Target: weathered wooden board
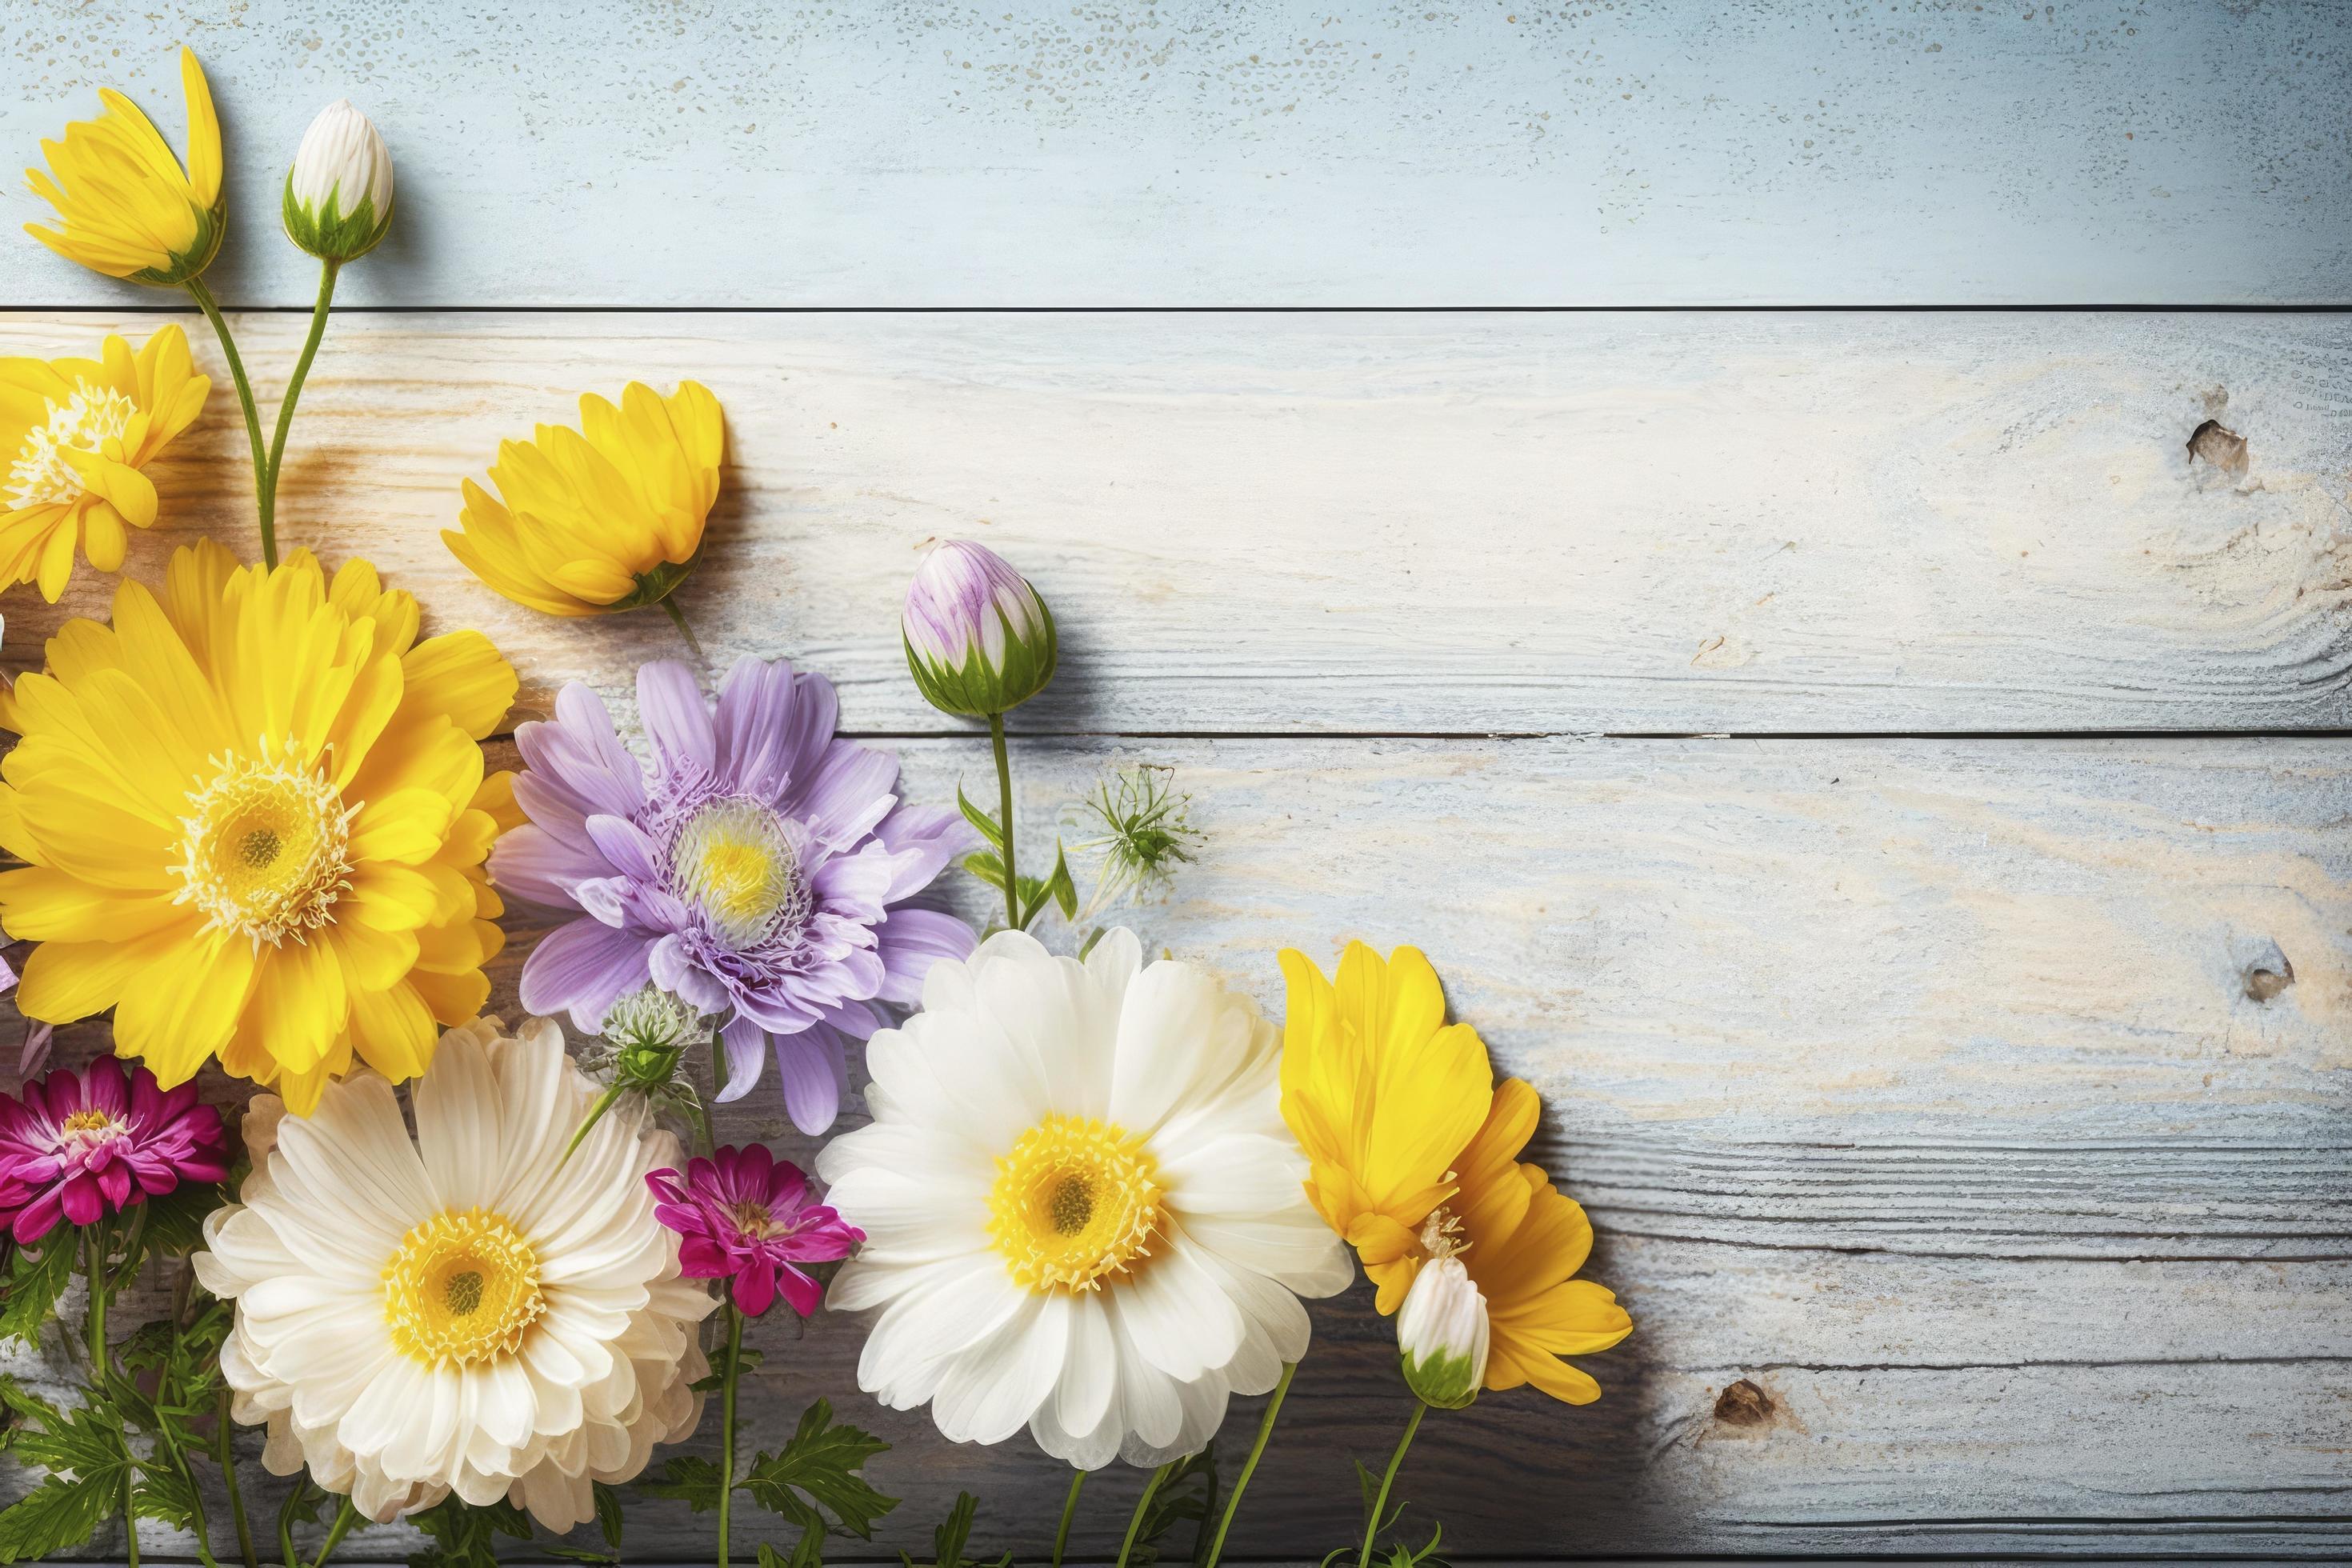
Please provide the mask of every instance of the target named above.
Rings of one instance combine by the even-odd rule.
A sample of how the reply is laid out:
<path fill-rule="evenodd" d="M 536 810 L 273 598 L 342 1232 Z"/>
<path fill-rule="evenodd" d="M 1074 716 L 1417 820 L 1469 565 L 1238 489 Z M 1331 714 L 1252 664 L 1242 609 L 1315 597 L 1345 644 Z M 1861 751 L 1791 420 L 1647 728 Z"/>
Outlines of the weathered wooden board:
<path fill-rule="evenodd" d="M 399 222 L 383 252 L 350 276 L 354 300 L 431 304 L 954 306 L 2224 302 L 2352 300 L 2352 202 L 2343 128 L 2352 105 L 2352 15 L 2327 2 L 2213 5 L 2200 0 L 1692 4 L 1276 4 L 763 5 L 749 0 L 598 7 L 537 0 L 423 6 L 396 0 L 15 0 L 0 19 L 0 142 L 24 160 L 109 83 L 130 89 L 177 135 L 176 44 L 186 40 L 206 59 L 227 126 L 235 230 L 217 279 L 235 302 L 309 306 L 316 268 L 275 233 L 279 181 L 310 115 L 348 95 L 381 122 L 398 156 Z M 53 305 L 112 301 L 121 290 L 22 244 L 0 248 L 0 300 Z M 0 200 L 6 228 L 44 211 L 13 182 Z"/>
<path fill-rule="evenodd" d="M 280 503 L 286 541 L 374 558 L 442 623 L 484 626 L 524 668 L 530 705 L 563 679 L 620 681 L 636 660 L 680 647 L 659 614 L 565 623 L 514 608 L 467 577 L 441 543 L 467 477 L 539 421 L 575 418 L 579 392 L 699 377 L 728 407 L 732 457 L 705 568 L 681 597 L 715 658 L 790 650 L 835 675 L 851 728 L 893 733 L 940 729 L 906 679 L 895 617 L 918 543 L 938 534 L 976 534 L 1010 553 L 1050 595 L 1068 638 L 1064 679 L 1015 719 L 1030 731 L 1112 732 L 1822 731 L 2341 727 L 2352 721 L 2352 317 L 1942 315 L 877 316 L 473 314 L 338 318 L 303 402 Z M 193 531 L 253 549 L 244 434 L 209 334 L 190 316 L 215 402 L 163 468 L 164 526 L 135 542 L 132 571 L 150 574 Z M 90 353 L 101 330 L 152 331 L 154 317 L 0 315 L 0 353 Z M 237 324 L 268 411 L 300 340 L 300 318 L 258 314 Z M 2250 443 L 2243 474 L 2189 459 L 2189 434 L 2217 412 Z M 11 604 L 9 661 L 22 664 L 57 616 L 27 593 Z M 111 589 L 85 572 L 65 608 L 91 611 Z"/>
<path fill-rule="evenodd" d="M 1135 913 L 1148 942 L 1206 959 L 1278 1007 L 1273 950 L 1289 942 L 1328 959 L 1343 937 L 1423 943 L 1504 1069 L 1530 1077 L 1548 1100 L 1540 1155 L 1590 1206 L 1601 1237 L 1591 1272 L 1620 1291 L 1640 1325 L 1623 1347 L 1590 1362 L 1608 1393 L 1584 1412 L 1512 1394 L 1430 1426 L 1407 1477 L 1465 1553 L 2232 1552 L 2338 1560 L 2352 1550 L 2352 1076 L 2351 763 L 2325 741 L 1250 741 L 1023 745 L 1023 811 L 1036 832 L 1108 761 L 1170 763 L 1211 840 L 1170 901 Z M 751 1423 L 771 1442 L 817 1394 L 901 1444 L 873 1474 L 913 1500 L 880 1543 L 916 1549 L 959 1485 L 982 1495 L 986 1550 L 1043 1548 L 1064 1479 L 1033 1450 L 949 1448 L 920 1415 L 883 1413 L 854 1390 L 856 1324 L 821 1317 L 797 1349 L 775 1324 Z M 1328 1307 L 1249 1519 L 1248 1556 L 1310 1560 L 1344 1540 L 1357 1505 L 1347 1457 L 1383 1451 L 1403 1413 L 1385 1369 L 1391 1342 L 1360 1291 Z M 986 762 L 972 743 L 929 740 L 902 747 L 910 790 L 936 797 Z M 643 1558 L 690 1559 L 707 1537 L 683 1517 L 647 1508 L 630 1548 Z M 1098 1480 L 1078 1542 L 1087 1554 L 1113 1550 L 1137 1482 Z M 727 1125 L 805 1152 L 762 1093 Z M 353 1557 L 397 1557 L 404 1537 L 386 1530 L 346 1548 Z M 1770 1407 L 1718 1400 L 1745 1378 Z M 499 970 L 508 1005 L 519 943 Z"/>

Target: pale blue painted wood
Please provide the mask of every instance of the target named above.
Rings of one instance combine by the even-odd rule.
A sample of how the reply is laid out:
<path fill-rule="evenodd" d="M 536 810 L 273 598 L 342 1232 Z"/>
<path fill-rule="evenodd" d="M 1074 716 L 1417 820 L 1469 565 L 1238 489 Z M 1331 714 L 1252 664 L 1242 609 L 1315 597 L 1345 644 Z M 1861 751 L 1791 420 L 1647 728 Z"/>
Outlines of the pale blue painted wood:
<path fill-rule="evenodd" d="M 771 6 L 738 0 L 595 6 L 541 0 L 263 0 L 230 10 L 198 0 L 13 0 L 0 15 L 0 148 L 25 161 L 110 82 L 135 93 L 178 135 L 173 45 L 184 37 L 206 58 L 229 125 L 235 229 L 215 281 L 232 302 L 308 305 L 315 270 L 276 233 L 277 185 L 304 123 L 323 102 L 348 94 L 380 121 L 397 150 L 401 216 L 386 249 L 348 277 L 348 302 L 460 305 L 1313 305 L 2346 301 L 2352 299 L 2352 6 L 2325 3 L 1777 4 L 1204 4 Z M 0 245 L 0 304 L 117 304 L 131 292 L 16 241 Z M 0 203 L 11 229 L 43 210 L 14 180 Z"/>

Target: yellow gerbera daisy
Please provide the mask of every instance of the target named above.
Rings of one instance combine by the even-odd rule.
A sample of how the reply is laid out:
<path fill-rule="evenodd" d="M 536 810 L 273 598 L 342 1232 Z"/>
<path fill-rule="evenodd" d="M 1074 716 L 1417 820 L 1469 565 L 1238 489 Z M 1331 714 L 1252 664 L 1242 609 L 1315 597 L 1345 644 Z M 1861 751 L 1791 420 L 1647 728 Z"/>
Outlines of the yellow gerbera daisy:
<path fill-rule="evenodd" d="M 666 602 L 698 563 L 707 516 L 719 493 L 724 424 L 719 402 L 701 384 L 687 381 L 667 398 L 639 382 L 627 385 L 619 406 L 592 394 L 580 399 L 583 431 L 541 424 L 530 442 L 504 441 L 488 474 L 502 500 L 468 479 L 463 482 L 462 531 L 445 531 L 442 537 L 459 560 L 493 590 L 514 602 L 557 616 L 579 616 Z"/>
<path fill-rule="evenodd" d="M 23 736 L 0 769 L 0 844 L 28 865 L 0 875 L 0 924 L 10 938 L 35 942 L 17 999 L 27 1016 L 59 1025 L 113 1007 L 117 1052 L 143 1058 L 166 1087 L 184 1081 L 214 1055 L 228 1072 L 270 1085 L 299 1114 L 358 1057 L 395 1082 L 424 1070 L 440 1026 L 472 1018 L 488 995 L 482 966 L 502 942 L 482 863 L 511 808 L 510 774 L 486 776 L 480 742 L 504 715 L 518 684 L 512 669 L 478 631 L 418 640 L 415 600 L 382 588 L 373 566 L 352 562 L 330 580 L 307 551 L 274 568 L 241 567 L 215 543 L 175 552 L 160 597 L 134 581 L 117 588 L 110 626 L 74 618 L 47 643 L 47 673 L 24 677 L 0 706 L 0 722 Z"/>
<path fill-rule="evenodd" d="M 1593 1232 L 1580 1205 L 1557 1190 L 1542 1168 L 1516 1159 L 1536 1130 L 1541 1101 L 1531 1086 L 1514 1078 L 1495 1089 L 1486 1121 L 1458 1161 L 1459 1193 L 1433 1212 L 1401 1261 L 1407 1287 L 1424 1261 L 1433 1257 L 1457 1256 L 1486 1301 L 1491 1339 L 1483 1386 L 1499 1391 L 1528 1384 L 1568 1404 L 1588 1404 L 1601 1395 L 1598 1382 L 1559 1357 L 1599 1352 L 1616 1344 L 1632 1331 L 1632 1320 L 1609 1289 L 1595 1282 L 1573 1278 L 1590 1256 Z"/>
<path fill-rule="evenodd" d="M 150 527 L 157 515 L 158 497 L 143 468 L 198 416 L 210 392 L 210 378 L 194 374 L 184 331 L 173 323 L 156 331 L 134 355 L 124 338 L 111 334 L 103 341 L 100 360 L 0 358 L 0 454 L 12 454 L 0 503 L 0 585 L 36 580 L 45 599 L 56 603 L 69 579 L 78 541 L 99 571 L 117 572 L 124 557 L 127 526 Z"/>
<path fill-rule="evenodd" d="M 1343 952 L 1336 986 L 1302 952 L 1286 950 L 1279 958 L 1288 988 L 1282 1068 L 1282 1114 L 1311 1161 L 1309 1196 L 1328 1225 L 1356 1250 L 1379 1289 L 1379 1310 L 1391 1314 L 1401 1303 L 1415 1266 L 1408 1257 L 1429 1214 L 1455 1192 L 1455 1159 L 1481 1126 L 1492 1098 L 1492 1074 L 1484 1044 L 1467 1025 L 1445 1025 L 1443 986 L 1423 952 L 1402 946 L 1387 960 L 1360 942 Z"/>
<path fill-rule="evenodd" d="M 27 169 L 30 190 L 54 205 L 62 228 L 26 224 L 26 231 L 58 255 L 103 274 L 153 285 L 181 286 L 203 272 L 218 250 L 225 223 L 220 129 L 206 79 L 193 52 L 182 48 L 181 65 L 188 125 L 185 170 L 152 122 L 131 100 L 110 88 L 100 90 L 105 111 L 95 121 L 70 123 L 62 140 L 42 142 L 48 170 Z"/>

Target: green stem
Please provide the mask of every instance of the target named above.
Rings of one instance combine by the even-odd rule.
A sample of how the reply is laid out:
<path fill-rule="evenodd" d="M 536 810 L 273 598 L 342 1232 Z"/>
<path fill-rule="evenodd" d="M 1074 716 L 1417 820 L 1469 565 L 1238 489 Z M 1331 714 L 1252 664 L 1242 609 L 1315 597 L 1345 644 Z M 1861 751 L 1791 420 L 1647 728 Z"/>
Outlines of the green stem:
<path fill-rule="evenodd" d="M 155 1435 L 156 1447 L 187 1485 L 192 1515 L 193 1545 L 205 1568 L 220 1568 L 210 1548 L 209 1521 L 192 1464 L 168 1422 L 159 1422 Z M 170 1365 L 179 1365 L 186 1331 L 184 1319 L 186 1295 L 193 1283 L 193 1269 L 184 1269 L 175 1284 L 171 1320 L 173 1342 Z M 176 1381 L 159 1382 L 158 1403 L 162 1404 L 167 1396 L 175 1403 L 185 1392 Z"/>
<path fill-rule="evenodd" d="M 1412 1415 L 1392 1454 L 1371 1509 L 1357 1568 L 1369 1568 L 1375 1537 L 1385 1511 L 1385 1505 L 1393 1482 L 1407 1451 L 1428 1408 L 1426 1405 L 1416 1400 Z"/>
<path fill-rule="evenodd" d="M 1051 1568 L 1061 1568 L 1081 1488 L 1088 1474 L 1086 1470 L 1074 1468 L 1073 1478 L 1067 1491 L 1054 1544 Z"/>
<path fill-rule="evenodd" d="M 725 1305 L 728 1342 L 728 1360 L 722 1381 L 720 1486 L 718 1506 L 717 1551 L 718 1568 L 730 1568 L 730 1501 L 735 1479 L 736 1408 L 744 1323 L 743 1315 L 734 1303 L 730 1294 Z"/>
<path fill-rule="evenodd" d="M 292 1531 L 297 1510 L 305 1500 L 310 1485 L 307 1472 L 298 1476 L 294 1489 L 280 1510 L 278 1524 L 278 1535 L 284 1568 L 302 1568 L 293 1543 Z"/>
<path fill-rule="evenodd" d="M 339 1544 L 359 1519 L 358 1511 L 350 1498 L 345 1497 L 318 1556 L 313 1561 L 311 1568 L 324 1568 Z"/>
<path fill-rule="evenodd" d="M 1022 930 L 1015 862 L 1012 778 L 1003 714 L 988 715 L 993 756 L 1000 786 L 1000 825 L 1003 831 L 1003 860 L 1008 930 Z"/>
<path fill-rule="evenodd" d="M 269 494 L 269 475 L 258 415 L 246 370 L 218 305 L 200 277 L 190 278 L 185 285 L 213 327 L 228 363 L 247 427 L 257 486 L 257 502 L 265 565 L 275 567 L 277 561 L 274 533 L 265 498 Z"/>
<path fill-rule="evenodd" d="M 591 1131 L 625 1092 L 627 1084 L 616 1077 L 615 1081 L 608 1087 L 593 1104 L 569 1142 L 558 1166 L 559 1173 Z"/>
<path fill-rule="evenodd" d="M 1215 1568 L 1244 1495 L 1265 1450 L 1297 1369 L 1297 1363 L 1286 1363 L 1262 1416 L 1255 1442 L 1234 1483 L 1214 1539 L 1202 1568 Z"/>
<path fill-rule="evenodd" d="M 259 1568 L 253 1534 L 236 1472 L 233 1447 L 232 1394 L 225 1382 L 217 1393 L 215 1457 L 222 1474 L 242 1559 L 247 1568 Z"/>
<path fill-rule="evenodd" d="M 118 1292 L 134 1278 L 139 1260 L 138 1248 L 148 1215 L 149 1205 L 143 1201 L 131 1211 L 131 1221 L 121 1244 L 124 1255 L 121 1268 L 110 1279 L 109 1293 Z"/>
<path fill-rule="evenodd" d="M 108 1308 L 110 1292 L 107 1265 L 108 1244 L 106 1227 L 102 1221 L 84 1230 L 85 1268 L 88 1290 L 87 1341 L 91 1367 L 90 1398 L 105 1402 L 111 1369 L 107 1327 Z M 126 1568 L 139 1568 L 140 1555 L 132 1494 L 134 1467 L 125 1465 L 121 1478 L 121 1504 L 126 1531 Z"/>
<path fill-rule="evenodd" d="M 1171 1461 L 1156 1468 L 1148 1482 L 1134 1511 L 1117 1562 L 1117 1568 L 1126 1568 L 1152 1500 L 1160 1486 L 1176 1462 Z"/>
<path fill-rule="evenodd" d="M 658 603 L 674 624 L 698 664 L 708 665 L 708 659 L 700 644 L 673 596 L 665 595 Z"/>
<path fill-rule="evenodd" d="M 332 260 L 323 260 L 319 293 L 307 339 L 283 395 L 260 492 L 259 511 L 266 553 L 274 565 L 274 530 L 276 496 L 285 447 L 299 397 L 325 331 L 341 264 Z"/>

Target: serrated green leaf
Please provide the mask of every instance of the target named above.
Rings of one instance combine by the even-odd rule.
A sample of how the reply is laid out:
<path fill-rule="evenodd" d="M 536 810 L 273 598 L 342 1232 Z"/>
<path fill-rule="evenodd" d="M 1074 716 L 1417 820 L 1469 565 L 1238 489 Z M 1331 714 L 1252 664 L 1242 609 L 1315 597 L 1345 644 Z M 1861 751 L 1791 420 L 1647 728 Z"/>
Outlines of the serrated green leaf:
<path fill-rule="evenodd" d="M 804 1410 L 793 1437 L 775 1455 L 761 1454 L 738 1486 L 765 1508 L 803 1527 L 825 1522 L 817 1507 L 830 1512 L 838 1527 L 870 1540 L 874 1521 L 896 1507 L 898 1500 L 884 1496 L 865 1480 L 860 1471 L 866 1460 L 888 1449 L 888 1444 L 855 1426 L 833 1424 L 830 1404 L 820 1398 Z"/>
<path fill-rule="evenodd" d="M 0 1512 L 0 1564 L 43 1559 L 85 1542 L 112 1510 L 116 1494 L 102 1487 L 51 1479 Z"/>
<path fill-rule="evenodd" d="M 5 1285 L 0 1285 L 0 1341 L 14 1340 L 34 1344 L 43 1323 L 53 1314 L 56 1303 L 74 1272 L 75 1250 L 72 1230 L 60 1226 L 32 1250 L 14 1248 Z"/>
<path fill-rule="evenodd" d="M 204 1220 L 226 1200 L 222 1188 L 214 1183 L 183 1183 L 170 1193 L 143 1200 L 147 1212 L 140 1244 L 142 1259 L 161 1255 L 184 1255 L 202 1245 Z"/>
<path fill-rule="evenodd" d="M 934 1562 L 938 1568 L 961 1568 L 979 1501 L 972 1494 L 960 1490 L 947 1518 L 933 1531 Z"/>
<path fill-rule="evenodd" d="M 759 1568 L 823 1568 L 823 1547 L 827 1533 L 821 1522 L 804 1528 L 793 1551 L 789 1556 L 775 1550 L 772 1546 L 762 1544 L 760 1549 Z"/>
<path fill-rule="evenodd" d="M 959 779 L 957 789 L 958 806 L 965 820 L 979 831 L 986 841 L 1001 854 L 1005 845 L 1004 832 L 994 817 L 969 800 L 962 789 Z"/>
<path fill-rule="evenodd" d="M 601 1535 L 607 1546 L 617 1552 L 622 1546 L 624 1520 L 620 1495 L 616 1488 L 600 1481 L 592 1483 L 592 1493 L 596 1522 Z"/>
<path fill-rule="evenodd" d="M 684 1501 L 697 1513 L 717 1510 L 722 1479 L 716 1464 L 697 1456 L 682 1456 L 670 1458 L 659 1474 L 639 1480 L 637 1489 L 649 1496 Z"/>
<path fill-rule="evenodd" d="M 409 1517 L 408 1521 L 429 1538 L 428 1549 L 409 1558 L 410 1568 L 497 1568 L 494 1542 L 500 1535 L 529 1542 L 532 1533 L 528 1515 L 503 1499 L 488 1505 L 475 1506 L 454 1497 Z"/>
<path fill-rule="evenodd" d="M 141 1479 L 133 1487 L 132 1502 L 139 1518 L 160 1521 L 176 1529 L 194 1530 L 199 1503 L 190 1478 L 174 1464 L 161 1463 L 142 1466 Z"/>
<path fill-rule="evenodd" d="M 724 1389 L 730 1352 L 723 1342 L 710 1352 L 710 1373 L 688 1384 L 691 1392 L 718 1393 Z M 747 1346 L 741 1348 L 740 1355 L 740 1375 L 748 1375 L 757 1370 L 764 1359 L 761 1351 Z"/>

